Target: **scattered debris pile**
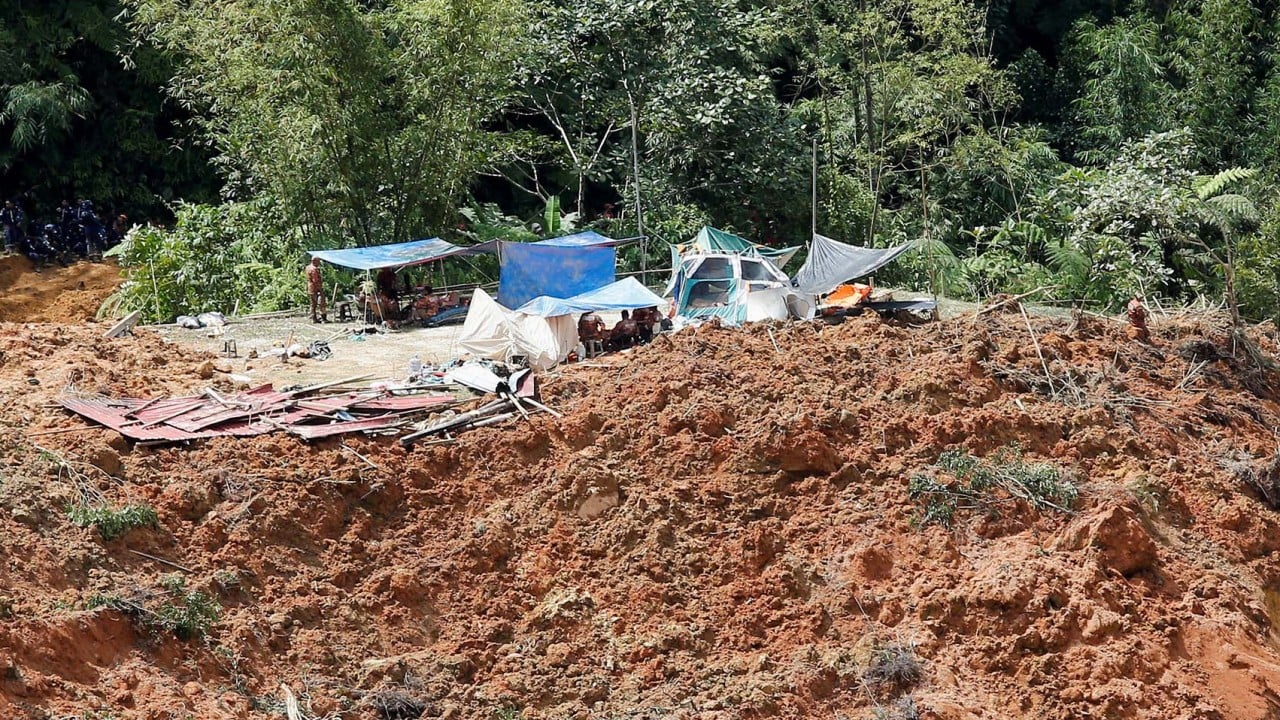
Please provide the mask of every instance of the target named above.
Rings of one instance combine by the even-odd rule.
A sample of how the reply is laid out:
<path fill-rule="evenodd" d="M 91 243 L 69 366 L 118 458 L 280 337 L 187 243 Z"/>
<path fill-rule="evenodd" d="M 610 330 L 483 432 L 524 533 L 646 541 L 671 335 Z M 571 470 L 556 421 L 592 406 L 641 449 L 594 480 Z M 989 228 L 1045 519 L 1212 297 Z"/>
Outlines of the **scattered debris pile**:
<path fill-rule="evenodd" d="M 316 386 L 280 393 L 269 384 L 242 393 L 224 396 L 211 388 L 196 396 L 146 399 L 68 398 L 60 401 L 63 407 L 85 418 L 113 429 L 132 441 L 159 444 L 224 436 L 249 437 L 279 430 L 309 440 L 350 433 L 391 431 L 404 426 L 423 414 L 437 412 L 458 403 L 454 395 L 438 393 L 395 394 L 386 390 L 322 393 L 326 386 Z"/>

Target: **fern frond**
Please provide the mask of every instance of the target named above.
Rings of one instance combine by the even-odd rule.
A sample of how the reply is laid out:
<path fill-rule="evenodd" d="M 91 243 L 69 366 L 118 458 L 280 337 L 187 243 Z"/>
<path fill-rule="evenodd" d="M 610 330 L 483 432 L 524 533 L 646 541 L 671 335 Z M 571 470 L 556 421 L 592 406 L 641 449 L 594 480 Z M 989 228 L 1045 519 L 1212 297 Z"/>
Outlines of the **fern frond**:
<path fill-rule="evenodd" d="M 1064 243 L 1062 244 L 1052 244 L 1046 248 L 1046 254 L 1050 267 L 1057 271 L 1076 278 L 1085 278 L 1090 270 L 1091 264 L 1089 258 L 1079 249 L 1071 245 Z"/>
<path fill-rule="evenodd" d="M 1237 194 L 1226 194 L 1209 197 L 1205 202 L 1218 212 L 1233 220 L 1252 222 L 1258 222 L 1260 215 L 1255 204 L 1247 197 Z"/>
<path fill-rule="evenodd" d="M 1224 170 L 1212 176 L 1198 176 L 1192 180 L 1192 187 L 1199 198 L 1203 200 L 1213 197 L 1230 185 L 1250 179 L 1257 174 L 1257 170 L 1253 168 L 1232 167 Z"/>

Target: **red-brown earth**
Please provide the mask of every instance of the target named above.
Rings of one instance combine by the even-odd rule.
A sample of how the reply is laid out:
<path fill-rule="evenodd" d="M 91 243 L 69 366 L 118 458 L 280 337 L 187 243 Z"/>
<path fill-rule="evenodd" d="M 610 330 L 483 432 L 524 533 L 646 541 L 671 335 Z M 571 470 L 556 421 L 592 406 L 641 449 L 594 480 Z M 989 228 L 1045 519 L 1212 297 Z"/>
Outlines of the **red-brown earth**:
<path fill-rule="evenodd" d="M 0 322 L 39 322 L 78 323 L 93 319 L 102 303 L 124 282 L 119 268 L 111 258 L 101 263 L 78 262 L 66 267 L 51 265 L 37 272 L 29 259 L 20 255 L 0 256 Z"/>
<path fill-rule="evenodd" d="M 100 328 L 0 323 L 0 717 L 275 718 L 286 716 L 285 687 L 298 699 L 300 718 L 539 718 L 1272 718 L 1280 711 L 1280 517 L 1246 476 L 1273 482 L 1280 412 L 1274 344 L 1259 328 L 1241 345 L 1216 316 L 1154 323 L 1152 346 L 1126 341 L 1122 324 L 1083 316 L 1075 322 L 1037 318 L 992 313 L 908 329 L 860 318 L 835 327 L 800 324 L 681 332 L 596 367 L 572 366 L 544 376 L 543 401 L 565 414 L 466 433 L 455 444 L 404 450 L 393 440 L 351 438 L 310 445 L 285 437 L 213 440 L 190 447 L 131 448 L 110 431 L 86 427 L 51 403 L 65 393 L 120 395 L 176 393 L 206 386 L 204 359 L 140 329 L 136 337 L 104 341 Z M 1028 462 L 1058 467 L 1081 491 L 1070 511 L 1041 510 L 1000 490 L 956 514 L 951 528 L 925 523 L 908 485 L 952 449 L 987 458 L 1016 443 Z M 220 618 L 202 639 L 179 640 L 111 597 L 156 610 L 162 578 L 176 573 L 221 605 Z M 70 522 L 66 508 L 95 495 L 156 508 L 160 523 L 109 541 Z"/>

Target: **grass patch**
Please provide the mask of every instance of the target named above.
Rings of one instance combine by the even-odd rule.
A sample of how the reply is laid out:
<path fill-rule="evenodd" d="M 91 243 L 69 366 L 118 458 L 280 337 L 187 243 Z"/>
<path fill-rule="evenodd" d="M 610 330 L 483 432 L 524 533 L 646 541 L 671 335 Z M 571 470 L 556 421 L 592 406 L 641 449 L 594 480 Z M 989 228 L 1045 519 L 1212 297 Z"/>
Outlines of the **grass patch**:
<path fill-rule="evenodd" d="M 155 636 L 171 634 L 183 641 L 204 638 L 220 617 L 221 607 L 214 599 L 202 592 L 186 589 L 184 577 L 175 573 L 161 578 L 161 590 L 139 591 L 128 597 L 117 594 L 95 594 L 85 601 L 85 609 L 108 608 L 125 614 Z"/>
<path fill-rule="evenodd" d="M 158 516 L 154 508 L 147 505 L 127 505 L 117 508 L 113 508 L 107 505 L 92 505 L 76 504 L 68 507 L 67 512 L 70 522 L 79 527 L 95 527 L 104 541 L 110 541 L 122 536 L 133 529 L 141 527 L 158 528 Z"/>
<path fill-rule="evenodd" d="M 1080 493 L 1069 475 L 1056 465 L 1026 461 L 1018 445 L 1008 445 L 985 458 L 978 458 L 963 450 L 950 450 L 943 452 L 929 469 L 912 477 L 908 487 L 909 496 L 920 506 L 915 522 L 920 527 L 934 524 L 951 527 L 957 511 L 981 509 L 997 512 L 1000 505 L 1012 501 L 1024 501 L 1036 509 L 1070 512 Z"/>

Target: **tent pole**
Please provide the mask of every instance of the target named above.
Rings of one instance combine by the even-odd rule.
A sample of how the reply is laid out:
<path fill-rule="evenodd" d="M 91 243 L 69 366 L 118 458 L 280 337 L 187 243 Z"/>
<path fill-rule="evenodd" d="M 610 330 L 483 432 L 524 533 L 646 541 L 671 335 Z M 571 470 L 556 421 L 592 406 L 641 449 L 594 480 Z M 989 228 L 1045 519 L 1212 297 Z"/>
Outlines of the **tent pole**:
<path fill-rule="evenodd" d="M 628 88 L 628 98 L 631 116 L 631 146 L 633 157 L 633 166 L 635 190 L 635 202 L 637 229 L 637 233 L 641 238 L 641 256 L 640 260 L 641 282 L 647 287 L 648 283 L 647 272 L 647 250 L 648 244 L 643 225 L 640 177 L 640 166 L 638 154 L 638 114 L 634 98 Z"/>
<path fill-rule="evenodd" d="M 816 233 L 817 216 L 818 210 L 817 204 L 818 190 L 817 162 L 818 146 L 818 138 L 813 139 L 812 170 L 812 194 L 811 217 L 811 234 L 809 242 L 811 244 Z"/>

